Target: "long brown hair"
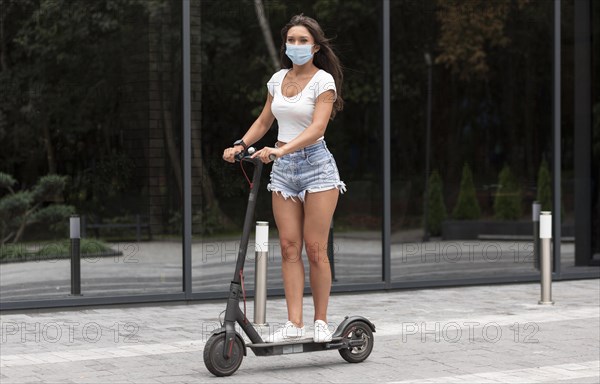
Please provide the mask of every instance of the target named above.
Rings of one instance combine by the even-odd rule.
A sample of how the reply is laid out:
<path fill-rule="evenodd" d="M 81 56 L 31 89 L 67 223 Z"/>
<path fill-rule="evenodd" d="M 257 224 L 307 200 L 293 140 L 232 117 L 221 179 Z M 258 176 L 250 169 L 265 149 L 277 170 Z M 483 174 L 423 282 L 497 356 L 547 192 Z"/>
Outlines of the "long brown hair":
<path fill-rule="evenodd" d="M 330 39 L 326 38 L 322 29 L 316 20 L 310 17 L 301 14 L 293 16 L 289 22 L 285 25 L 281 31 L 282 42 L 280 50 L 280 60 L 282 68 L 293 68 L 292 62 L 285 53 L 286 49 L 287 33 L 289 29 L 295 26 L 302 26 L 306 27 L 314 39 L 314 44 L 321 48 L 314 54 L 313 61 L 315 66 L 331 74 L 334 79 L 336 87 L 337 97 L 334 103 L 331 118 L 332 120 L 338 111 L 342 111 L 344 102 L 342 97 L 343 73 L 341 64 L 337 56 L 333 51 L 330 43 Z"/>

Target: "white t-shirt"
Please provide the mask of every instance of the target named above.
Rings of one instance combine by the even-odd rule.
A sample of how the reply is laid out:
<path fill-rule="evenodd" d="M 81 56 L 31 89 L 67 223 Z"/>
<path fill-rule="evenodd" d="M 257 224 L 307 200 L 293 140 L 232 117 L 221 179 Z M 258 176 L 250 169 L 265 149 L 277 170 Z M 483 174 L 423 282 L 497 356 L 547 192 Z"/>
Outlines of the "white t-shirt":
<path fill-rule="evenodd" d="M 290 69 L 282 69 L 273 75 L 267 84 L 268 91 L 273 97 L 271 108 L 273 114 L 278 122 L 279 129 L 278 136 L 278 140 L 284 142 L 288 142 L 294 139 L 305 129 L 311 124 L 313 117 L 317 97 L 322 93 L 329 90 L 333 90 L 334 92 L 331 98 L 325 100 L 332 103 L 337 99 L 337 92 L 333 76 L 324 70 L 320 69 L 316 73 L 301 91 L 297 85 L 297 95 L 290 97 L 285 97 L 282 93 L 281 86 L 284 78 Z M 294 83 L 288 83 L 286 87 L 294 87 Z"/>

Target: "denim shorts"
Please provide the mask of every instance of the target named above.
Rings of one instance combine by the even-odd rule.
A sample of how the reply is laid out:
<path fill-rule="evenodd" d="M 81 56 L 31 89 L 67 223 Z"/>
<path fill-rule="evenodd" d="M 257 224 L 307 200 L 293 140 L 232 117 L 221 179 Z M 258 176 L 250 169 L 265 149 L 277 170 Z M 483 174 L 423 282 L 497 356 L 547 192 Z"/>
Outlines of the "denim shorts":
<path fill-rule="evenodd" d="M 285 199 L 297 197 L 304 203 L 305 194 L 324 191 L 336 188 L 343 194 L 346 190 L 345 183 L 340 180 L 339 172 L 333 156 L 328 149 L 324 140 L 318 142 L 274 160 L 270 177 L 270 183 L 266 186 L 269 191 L 281 194 Z"/>

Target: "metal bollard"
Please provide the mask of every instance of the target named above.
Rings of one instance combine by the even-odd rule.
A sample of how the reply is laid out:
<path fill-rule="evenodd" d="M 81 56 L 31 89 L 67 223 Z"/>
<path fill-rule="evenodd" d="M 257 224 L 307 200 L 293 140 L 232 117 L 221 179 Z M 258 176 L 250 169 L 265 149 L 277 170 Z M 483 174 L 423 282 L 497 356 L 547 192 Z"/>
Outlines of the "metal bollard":
<path fill-rule="evenodd" d="M 71 295 L 81 295 L 81 281 L 80 258 L 80 219 L 78 215 L 72 215 L 70 218 L 70 246 L 71 268 Z"/>
<path fill-rule="evenodd" d="M 536 270 L 540 270 L 540 248 L 539 229 L 539 225 L 541 206 L 540 202 L 534 201 L 532 205 L 532 211 L 533 233 L 533 250 L 534 266 Z"/>
<path fill-rule="evenodd" d="M 269 229 L 269 223 L 261 221 L 256 222 L 255 239 L 255 277 L 254 281 L 255 285 L 254 308 L 254 324 L 258 326 L 264 326 L 268 325 L 266 321 L 267 282 L 268 241 Z"/>
<path fill-rule="evenodd" d="M 552 230 L 552 217 L 551 212 L 543 211 L 545 212 L 541 212 L 540 221 L 540 229 L 541 251 L 540 267 L 541 269 L 541 300 L 537 303 L 542 304 L 555 304 L 552 300 L 551 283 L 552 285 L 552 256 L 550 246 L 551 248 Z"/>

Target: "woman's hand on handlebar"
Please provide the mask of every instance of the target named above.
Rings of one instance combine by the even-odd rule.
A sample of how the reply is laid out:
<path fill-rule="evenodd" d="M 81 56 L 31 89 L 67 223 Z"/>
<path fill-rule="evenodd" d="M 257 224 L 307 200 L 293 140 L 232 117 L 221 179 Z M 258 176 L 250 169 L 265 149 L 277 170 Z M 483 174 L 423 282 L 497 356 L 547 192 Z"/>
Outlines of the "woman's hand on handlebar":
<path fill-rule="evenodd" d="M 258 157 L 265 164 L 270 162 L 280 157 L 284 154 L 282 149 L 280 148 L 265 147 L 260 150 L 255 152 L 251 157 L 254 158 Z"/>
<path fill-rule="evenodd" d="M 238 153 L 242 152 L 244 149 L 244 147 L 240 145 L 232 147 L 226 148 L 223 153 L 223 159 L 228 162 L 233 163 L 235 162 L 235 155 Z"/>

